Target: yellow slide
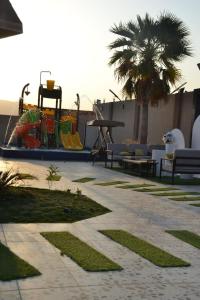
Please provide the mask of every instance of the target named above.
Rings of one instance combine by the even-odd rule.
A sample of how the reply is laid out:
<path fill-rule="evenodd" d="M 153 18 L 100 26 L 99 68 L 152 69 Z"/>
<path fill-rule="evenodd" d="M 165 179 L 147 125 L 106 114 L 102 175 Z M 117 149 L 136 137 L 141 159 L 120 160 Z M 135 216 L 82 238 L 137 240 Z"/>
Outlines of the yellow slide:
<path fill-rule="evenodd" d="M 61 131 L 60 133 L 60 137 L 63 145 L 65 149 L 77 150 L 81 150 L 83 149 L 83 145 L 81 143 L 79 133 L 77 132 L 74 134 L 68 133 L 66 134 Z"/>

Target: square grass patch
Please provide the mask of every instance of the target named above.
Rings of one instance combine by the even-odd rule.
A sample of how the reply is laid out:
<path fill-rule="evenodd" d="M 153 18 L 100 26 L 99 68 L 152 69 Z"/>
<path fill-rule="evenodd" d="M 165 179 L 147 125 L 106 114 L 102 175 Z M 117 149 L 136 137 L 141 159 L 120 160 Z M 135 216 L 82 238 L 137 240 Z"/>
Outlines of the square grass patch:
<path fill-rule="evenodd" d="M 126 181 L 109 181 L 107 182 L 97 183 L 94 185 L 105 186 L 110 186 L 115 185 L 129 183 Z"/>
<path fill-rule="evenodd" d="M 157 192 L 164 191 L 179 190 L 176 188 L 172 188 L 168 187 L 170 188 L 165 187 L 167 188 L 163 188 L 157 187 L 159 188 L 152 188 L 154 189 L 148 188 L 135 189 L 137 190 L 135 191 L 142 192 Z"/>
<path fill-rule="evenodd" d="M 134 189 L 137 188 L 135 189 L 140 188 L 147 187 L 156 186 L 152 184 L 148 184 L 144 183 L 145 184 L 133 184 L 127 185 L 117 186 L 117 188 L 126 189 Z"/>
<path fill-rule="evenodd" d="M 173 197 L 169 198 L 170 200 L 177 201 L 199 201 L 200 200 L 200 196 L 198 197 L 194 197 L 196 196 L 192 197 Z"/>
<path fill-rule="evenodd" d="M 168 192 L 164 193 L 155 193 L 157 194 L 152 193 L 151 195 L 158 196 L 164 196 L 162 197 L 169 196 L 177 196 L 192 195 L 200 195 L 200 193 L 198 192 Z"/>
<path fill-rule="evenodd" d="M 89 177 L 85 177 L 71 181 L 73 182 L 84 183 L 92 181 L 96 179 L 97 178 Z"/>
<path fill-rule="evenodd" d="M 68 232 L 44 232 L 40 234 L 45 238 L 52 244 L 61 251 L 61 255 L 66 255 L 69 257 L 85 270 L 90 272 L 109 271 L 113 271 L 122 270 L 122 267 L 117 264 L 87 244 Z"/>
<path fill-rule="evenodd" d="M 46 179 L 46 180 L 51 181 L 60 181 L 61 177 L 60 175 L 49 175 Z"/>
<path fill-rule="evenodd" d="M 192 232 L 185 230 L 167 230 L 166 232 L 183 241 L 199 249 L 200 249 L 200 236 Z"/>
<path fill-rule="evenodd" d="M 20 279 L 41 275 L 41 273 L 35 268 L 20 258 L 16 255 L 7 247 L 0 242 L 0 280 L 3 281 L 7 281 Z"/>
<path fill-rule="evenodd" d="M 110 212 L 110 210 L 82 194 L 76 194 L 68 192 L 48 189 L 40 189 L 28 187 L 10 187 L 1 192 L 0 199 L 0 224 L 3 223 L 69 223 L 86 219 L 104 214 Z"/>
<path fill-rule="evenodd" d="M 156 265 L 160 267 L 185 267 L 190 266 L 190 264 L 177 257 L 176 257 L 161 249 L 125 231 L 121 230 L 101 230 L 100 232 L 113 240 L 118 243 L 141 256 Z"/>

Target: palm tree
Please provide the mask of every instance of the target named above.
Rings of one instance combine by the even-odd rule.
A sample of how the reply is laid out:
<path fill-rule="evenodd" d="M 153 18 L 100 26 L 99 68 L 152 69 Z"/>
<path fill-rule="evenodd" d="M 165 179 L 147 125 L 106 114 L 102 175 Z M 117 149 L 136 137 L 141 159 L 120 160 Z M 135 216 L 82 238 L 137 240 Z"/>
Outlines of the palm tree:
<path fill-rule="evenodd" d="M 169 13 L 162 13 L 156 21 L 147 14 L 142 18 L 138 15 L 135 23 L 131 21 L 125 24 L 121 23 L 112 27 L 110 31 L 119 36 L 114 42 L 109 45 L 109 50 L 115 50 L 109 62 L 110 66 L 114 65 L 115 69 L 114 73 L 118 80 L 124 82 L 122 90 L 123 95 L 132 98 L 134 93 L 136 100 L 142 107 L 142 117 L 140 129 L 140 135 L 139 139 L 140 143 L 147 143 L 148 125 L 148 104 L 157 105 L 159 100 L 164 99 L 170 92 L 170 87 L 174 85 L 176 81 L 180 80 L 181 76 L 180 70 L 174 64 L 180 62 L 186 57 L 192 55 L 189 37 L 189 32 L 183 22 L 173 15 Z"/>

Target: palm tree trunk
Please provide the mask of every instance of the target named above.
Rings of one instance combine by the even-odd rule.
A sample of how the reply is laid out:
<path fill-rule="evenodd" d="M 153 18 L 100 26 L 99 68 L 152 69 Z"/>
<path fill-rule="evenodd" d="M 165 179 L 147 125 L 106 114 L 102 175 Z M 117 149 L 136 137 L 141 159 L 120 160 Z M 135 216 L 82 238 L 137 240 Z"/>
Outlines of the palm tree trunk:
<path fill-rule="evenodd" d="M 147 144 L 148 130 L 148 101 L 143 101 L 142 106 L 142 114 L 140 122 L 140 131 L 139 142 L 142 144 Z"/>

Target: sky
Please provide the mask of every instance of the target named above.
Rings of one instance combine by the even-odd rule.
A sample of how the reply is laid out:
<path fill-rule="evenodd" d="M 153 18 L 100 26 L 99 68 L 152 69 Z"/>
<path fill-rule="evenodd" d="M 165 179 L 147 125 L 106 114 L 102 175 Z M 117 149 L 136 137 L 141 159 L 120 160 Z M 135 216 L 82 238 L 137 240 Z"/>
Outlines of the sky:
<path fill-rule="evenodd" d="M 108 102 L 113 100 L 113 95 L 109 92 L 110 88 L 121 98 L 121 86 L 114 77 L 113 69 L 107 65 L 111 54 L 107 46 L 116 38 L 109 30 L 114 24 L 135 20 L 138 14 L 142 16 L 147 12 L 153 17 L 157 17 L 161 12 L 166 11 L 174 14 L 184 22 L 191 32 L 190 38 L 193 50 L 193 57 L 185 59 L 178 67 L 181 69 L 183 77 L 181 81 L 177 86 L 186 81 L 186 90 L 189 91 L 200 87 L 200 72 L 197 67 L 197 63 L 200 62 L 200 1 L 196 0 L 150 0 L 70 0 L 9 0 L 23 23 L 23 34 L 0 40 L 1 65 L 0 70 L 0 99 L 18 101 L 23 87 L 26 83 L 30 83 L 30 95 L 24 99 L 26 103 L 37 104 L 37 95 L 40 82 L 40 72 L 46 70 L 51 71 L 51 76 L 47 73 L 42 73 L 42 83 L 46 83 L 47 78 L 55 80 L 55 84 L 61 86 L 63 91 L 63 108 L 75 109 L 76 93 L 79 93 L 81 101 L 81 109 L 92 109 L 92 103 L 99 98 Z M 45 105 L 54 107 L 54 100 L 46 100 Z"/>

